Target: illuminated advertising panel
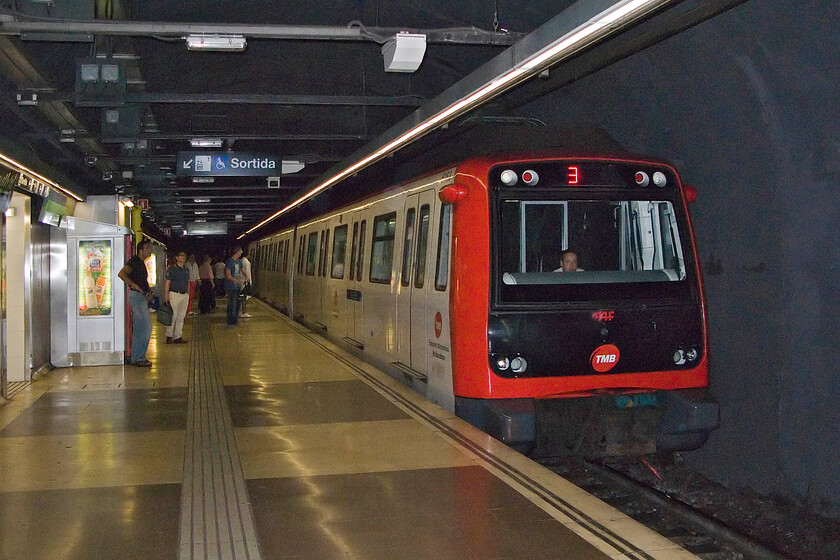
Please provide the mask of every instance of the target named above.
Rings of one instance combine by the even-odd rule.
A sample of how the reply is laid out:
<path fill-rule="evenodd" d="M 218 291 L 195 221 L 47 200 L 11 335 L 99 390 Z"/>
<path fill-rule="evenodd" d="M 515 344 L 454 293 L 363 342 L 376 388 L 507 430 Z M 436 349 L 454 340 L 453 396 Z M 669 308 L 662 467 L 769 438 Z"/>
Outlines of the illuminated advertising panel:
<path fill-rule="evenodd" d="M 111 295 L 112 291 L 111 262 L 112 249 L 110 240 L 80 240 L 78 248 L 78 307 L 80 316 L 99 316 L 111 314 Z"/>
<path fill-rule="evenodd" d="M 150 288 L 154 287 L 156 284 L 156 273 L 157 269 L 156 256 L 153 252 L 144 262 L 147 273 L 147 281 Z"/>

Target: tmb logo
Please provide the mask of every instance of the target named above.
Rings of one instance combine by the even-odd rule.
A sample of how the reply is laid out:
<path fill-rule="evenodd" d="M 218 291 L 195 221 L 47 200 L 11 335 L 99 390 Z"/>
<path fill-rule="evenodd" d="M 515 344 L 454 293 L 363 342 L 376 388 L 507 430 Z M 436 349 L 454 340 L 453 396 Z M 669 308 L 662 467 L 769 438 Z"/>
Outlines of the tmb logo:
<path fill-rule="evenodd" d="M 437 312 L 434 317 L 434 330 L 436 339 L 441 337 L 443 325 L 442 322 L 442 317 L 440 312 Z"/>
<path fill-rule="evenodd" d="M 608 343 L 597 348 L 592 354 L 590 360 L 591 365 L 594 370 L 601 373 L 607 372 L 617 364 L 620 358 L 620 350 L 614 345 Z"/>

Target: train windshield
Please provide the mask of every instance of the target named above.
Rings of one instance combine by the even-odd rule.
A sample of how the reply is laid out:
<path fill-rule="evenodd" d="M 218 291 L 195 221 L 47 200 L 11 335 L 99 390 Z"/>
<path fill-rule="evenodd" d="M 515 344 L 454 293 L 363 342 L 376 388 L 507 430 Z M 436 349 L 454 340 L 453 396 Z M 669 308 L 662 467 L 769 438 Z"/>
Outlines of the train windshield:
<path fill-rule="evenodd" d="M 685 283 L 687 269 L 677 216 L 672 202 L 659 200 L 523 200 L 501 199 L 499 204 L 498 267 L 502 301 L 540 301 L 621 297 L 644 297 L 672 296 L 682 291 L 677 285 Z"/>

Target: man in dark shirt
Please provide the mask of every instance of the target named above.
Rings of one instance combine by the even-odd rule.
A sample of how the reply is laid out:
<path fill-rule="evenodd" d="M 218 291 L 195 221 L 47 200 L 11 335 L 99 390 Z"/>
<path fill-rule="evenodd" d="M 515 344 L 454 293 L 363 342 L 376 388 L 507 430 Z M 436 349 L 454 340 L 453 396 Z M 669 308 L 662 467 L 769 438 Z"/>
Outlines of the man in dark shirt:
<path fill-rule="evenodd" d="M 152 327 L 148 306 L 148 302 L 152 295 L 148 285 L 147 272 L 144 262 L 152 253 L 152 248 L 150 242 L 142 239 L 137 246 L 137 252 L 119 272 L 118 277 L 129 287 L 129 306 L 131 310 L 132 322 L 131 353 L 129 360 L 130 364 L 141 367 L 149 367 L 153 365 L 146 358 Z"/>
<path fill-rule="evenodd" d="M 238 320 L 240 312 L 240 302 L 239 298 L 241 290 L 245 283 L 245 278 L 242 269 L 242 264 L 241 259 L 242 251 L 241 247 L 237 246 L 233 250 L 230 258 L 226 261 L 225 274 L 226 278 L 225 287 L 228 299 L 227 314 L 227 324 L 231 326 L 238 324 Z"/>
<path fill-rule="evenodd" d="M 182 337 L 183 323 L 187 312 L 190 295 L 190 272 L 187 266 L 187 253 L 181 250 L 176 256 L 176 262 L 167 269 L 164 287 L 164 300 L 171 305 L 173 312 L 172 324 L 166 328 L 166 343 L 182 344 L 188 341 Z"/>

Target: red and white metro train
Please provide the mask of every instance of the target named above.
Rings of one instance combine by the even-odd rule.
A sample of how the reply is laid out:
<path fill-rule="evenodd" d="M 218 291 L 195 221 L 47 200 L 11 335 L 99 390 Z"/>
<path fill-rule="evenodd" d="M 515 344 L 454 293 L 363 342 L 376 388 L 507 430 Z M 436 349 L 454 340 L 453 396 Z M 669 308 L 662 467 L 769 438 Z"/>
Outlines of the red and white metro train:
<path fill-rule="evenodd" d="M 398 186 L 252 243 L 249 247 L 258 295 L 414 387 L 426 397 L 511 446 L 554 454 L 629 454 L 698 448 L 718 424 L 718 405 L 708 398 L 708 346 L 702 284 L 686 201 L 686 188 L 671 165 L 646 159 L 545 153 L 475 158 Z M 577 270 L 562 271 L 560 254 L 571 249 L 578 258 Z"/>

